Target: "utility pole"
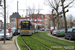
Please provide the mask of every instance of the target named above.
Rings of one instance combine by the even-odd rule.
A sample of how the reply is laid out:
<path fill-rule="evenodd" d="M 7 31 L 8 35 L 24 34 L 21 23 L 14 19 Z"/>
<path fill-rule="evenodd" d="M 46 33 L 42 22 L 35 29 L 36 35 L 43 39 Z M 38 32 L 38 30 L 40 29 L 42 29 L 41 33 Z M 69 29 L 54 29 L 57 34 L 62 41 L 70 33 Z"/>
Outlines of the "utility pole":
<path fill-rule="evenodd" d="M 6 36 L 6 0 L 4 0 L 4 42 L 5 44 Z"/>
<path fill-rule="evenodd" d="M 0 6 L 4 6 L 2 5 L 1 4 L 2 0 L 0 0 Z"/>
<path fill-rule="evenodd" d="M 17 1 L 17 34 L 18 32 L 18 0 Z"/>

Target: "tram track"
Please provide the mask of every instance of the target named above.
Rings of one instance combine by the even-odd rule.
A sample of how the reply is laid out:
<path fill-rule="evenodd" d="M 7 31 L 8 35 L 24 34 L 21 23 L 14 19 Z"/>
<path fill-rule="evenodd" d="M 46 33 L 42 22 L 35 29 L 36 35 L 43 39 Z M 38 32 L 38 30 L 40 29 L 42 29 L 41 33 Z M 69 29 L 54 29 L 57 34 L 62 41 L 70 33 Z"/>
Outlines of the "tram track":
<path fill-rule="evenodd" d="M 61 44 L 57 42 L 50 40 L 44 38 L 40 36 L 38 35 L 40 34 L 35 35 L 41 38 L 50 42 L 55 43 L 62 46 L 68 46 L 68 45 Z M 69 46 L 71 49 L 72 47 Z M 45 36 L 45 35 L 44 34 L 44 36 Z"/>
<path fill-rule="evenodd" d="M 50 48 L 43 44 L 37 41 L 31 37 L 30 38 L 39 44 L 50 50 L 52 50 Z"/>
<path fill-rule="evenodd" d="M 46 39 L 40 36 L 39 35 L 38 33 L 37 36 L 41 38 L 50 42 L 55 43 L 62 46 L 66 46 L 68 45 L 61 44 L 51 40 Z"/>
<path fill-rule="evenodd" d="M 21 39 L 25 45 L 28 49 L 28 50 L 32 50 L 31 49 L 26 43 L 23 39 L 21 35 Z"/>

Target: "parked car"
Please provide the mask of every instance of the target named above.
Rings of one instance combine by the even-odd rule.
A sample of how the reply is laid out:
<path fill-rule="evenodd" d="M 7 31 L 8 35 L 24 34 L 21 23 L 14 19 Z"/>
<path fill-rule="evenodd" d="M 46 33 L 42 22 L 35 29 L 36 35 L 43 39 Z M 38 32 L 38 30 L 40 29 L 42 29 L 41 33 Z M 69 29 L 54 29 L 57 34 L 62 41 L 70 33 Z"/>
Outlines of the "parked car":
<path fill-rule="evenodd" d="M 45 31 L 50 31 L 50 29 L 45 29 Z"/>
<path fill-rule="evenodd" d="M 75 28 L 69 28 L 67 32 L 65 34 L 65 39 L 68 38 L 69 40 L 74 39 L 75 39 Z"/>
<path fill-rule="evenodd" d="M 18 34 L 16 32 L 16 28 L 11 28 L 13 35 L 14 35 Z"/>
<path fill-rule="evenodd" d="M 18 29 L 18 34 L 20 34 L 20 29 Z"/>
<path fill-rule="evenodd" d="M 58 30 L 54 30 L 52 33 L 52 35 L 56 35 L 56 34 Z"/>
<path fill-rule="evenodd" d="M 65 29 L 63 29 L 61 30 L 65 32 Z"/>
<path fill-rule="evenodd" d="M 6 39 L 12 39 L 13 36 L 11 31 L 10 33 L 7 28 L 6 30 Z M 0 40 L 4 39 L 4 30 L 3 30 L 1 31 L 0 32 Z"/>
<path fill-rule="evenodd" d="M 56 36 L 65 36 L 65 32 L 62 30 L 58 30 L 56 34 Z"/>
<path fill-rule="evenodd" d="M 40 31 L 45 31 L 45 28 L 41 28 Z"/>
<path fill-rule="evenodd" d="M 13 35 L 14 35 L 20 34 L 20 30 L 19 28 L 17 32 L 17 28 L 11 28 Z"/>

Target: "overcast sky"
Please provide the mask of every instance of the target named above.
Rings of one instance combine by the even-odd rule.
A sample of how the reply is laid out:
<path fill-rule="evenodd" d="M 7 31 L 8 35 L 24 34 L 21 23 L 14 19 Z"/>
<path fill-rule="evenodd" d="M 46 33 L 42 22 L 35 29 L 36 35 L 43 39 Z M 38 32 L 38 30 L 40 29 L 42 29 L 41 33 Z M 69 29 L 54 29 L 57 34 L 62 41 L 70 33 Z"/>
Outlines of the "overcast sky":
<path fill-rule="evenodd" d="M 30 6 L 32 9 L 34 4 L 36 10 L 37 8 L 38 10 L 38 5 L 40 5 L 40 9 L 44 9 L 40 11 L 42 12 L 39 13 L 46 14 L 51 14 L 51 8 L 48 6 L 44 4 L 44 0 L 18 0 L 18 9 L 26 9 L 26 7 Z M 7 8 L 7 10 L 8 14 L 7 12 L 8 16 L 9 16 L 13 14 L 13 12 L 17 12 L 17 0 L 6 0 Z M 72 8 L 69 8 L 69 12 L 66 14 L 73 14 L 71 15 L 75 16 L 75 9 L 74 4 Z M 22 13 L 25 17 L 26 14 L 26 11 L 24 10 L 18 10 L 19 13 L 22 17 Z M 0 18 L 2 20 L 5 18 L 1 17 Z M 2 16 L 1 14 L 0 16 Z M 0 8 L 1 8 L 1 7 L 0 6 Z M 37 11 L 36 12 L 37 14 Z M 9 22 L 9 19 L 8 20 Z"/>

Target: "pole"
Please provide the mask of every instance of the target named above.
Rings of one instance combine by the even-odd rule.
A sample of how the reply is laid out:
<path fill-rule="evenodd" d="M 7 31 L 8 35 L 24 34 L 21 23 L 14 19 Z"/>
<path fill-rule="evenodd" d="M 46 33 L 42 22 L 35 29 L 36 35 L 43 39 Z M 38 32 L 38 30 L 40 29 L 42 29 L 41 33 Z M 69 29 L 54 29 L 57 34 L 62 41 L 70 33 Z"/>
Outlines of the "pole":
<path fill-rule="evenodd" d="M 50 27 L 51 29 L 50 24 L 50 18 L 49 21 L 49 31 L 51 30 Z"/>
<path fill-rule="evenodd" d="M 38 31 L 38 19 L 39 13 L 37 16 L 37 33 Z"/>
<path fill-rule="evenodd" d="M 18 0 L 17 1 L 17 34 L 18 32 Z"/>
<path fill-rule="evenodd" d="M 5 44 L 6 36 L 6 0 L 4 0 L 4 42 Z"/>

